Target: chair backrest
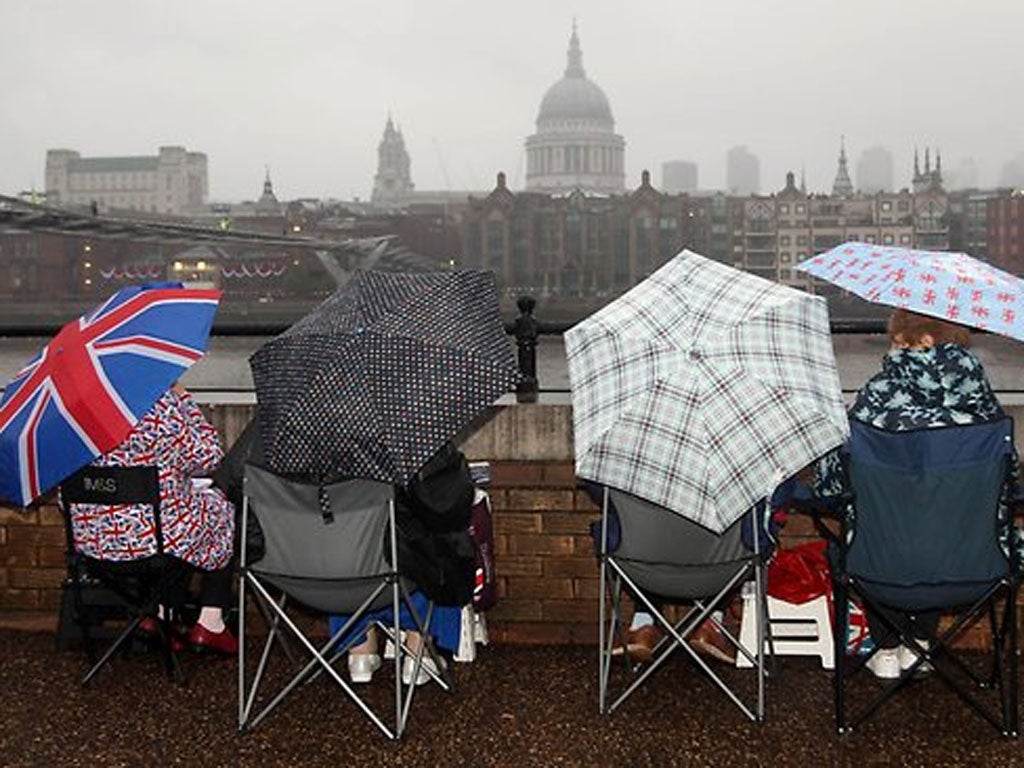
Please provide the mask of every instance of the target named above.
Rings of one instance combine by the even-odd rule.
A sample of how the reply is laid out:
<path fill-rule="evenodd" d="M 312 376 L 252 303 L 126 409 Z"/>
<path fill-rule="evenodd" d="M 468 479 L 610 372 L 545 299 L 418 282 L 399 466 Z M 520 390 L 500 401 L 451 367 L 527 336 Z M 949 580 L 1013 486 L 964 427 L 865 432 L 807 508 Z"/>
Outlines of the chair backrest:
<path fill-rule="evenodd" d="M 151 510 L 158 554 L 163 554 L 163 541 L 160 514 L 161 497 L 158 468 L 152 465 L 123 467 L 117 466 L 99 466 L 87 465 L 60 483 L 60 502 L 64 513 L 69 547 L 73 545 L 71 519 L 73 514 L 72 505 L 87 504 L 110 506 L 119 505 L 147 505 Z"/>
<path fill-rule="evenodd" d="M 285 478 L 250 463 L 245 470 L 245 500 L 248 515 L 255 514 L 264 537 L 265 554 L 247 567 L 299 601 L 319 610 L 334 613 L 352 613 L 381 581 L 396 572 L 390 561 L 394 491 L 390 484 L 361 479 L 339 482 L 326 486 Z M 374 606 L 387 604 L 391 595 L 385 590 Z"/>
<path fill-rule="evenodd" d="M 610 500 L 618 517 L 621 531 L 620 543 L 613 556 L 641 588 L 668 597 L 691 599 L 716 594 L 735 573 L 738 566 L 749 561 L 755 555 L 743 543 L 741 519 L 719 534 L 658 505 L 616 489 L 610 489 Z"/>
<path fill-rule="evenodd" d="M 892 605 L 923 608 L 946 603 L 938 593 L 954 585 L 987 584 L 1008 574 L 1009 561 L 1000 544 L 1000 536 L 1008 534 L 1007 522 L 999 520 L 1000 501 L 1008 489 L 1007 477 L 1013 448 L 1013 423 L 1009 418 L 993 422 L 891 433 L 853 420 L 846 467 L 854 496 L 855 513 L 846 569 L 863 580 L 893 587 L 886 598 Z"/>

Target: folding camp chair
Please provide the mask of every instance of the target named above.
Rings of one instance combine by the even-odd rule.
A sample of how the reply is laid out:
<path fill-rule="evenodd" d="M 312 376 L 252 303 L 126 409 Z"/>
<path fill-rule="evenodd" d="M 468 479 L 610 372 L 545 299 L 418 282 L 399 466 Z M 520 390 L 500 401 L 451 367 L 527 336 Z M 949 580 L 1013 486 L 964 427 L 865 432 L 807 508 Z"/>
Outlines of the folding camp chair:
<path fill-rule="evenodd" d="M 839 733 L 854 729 L 902 688 L 926 665 L 968 705 L 1005 735 L 1018 735 L 1018 661 L 1016 604 L 1020 581 L 1016 529 L 1006 507 L 1012 488 L 1011 467 L 1013 424 L 1009 418 L 990 423 L 890 433 L 853 420 L 845 465 L 853 495 L 849 510 L 842 517 L 833 566 L 835 604 L 841 607 L 836 616 L 835 711 Z M 863 670 L 868 658 L 844 659 L 850 593 L 858 595 L 867 607 L 877 612 L 880 606 L 906 614 L 907 621 L 894 621 L 891 613 L 879 616 L 904 646 L 917 653 L 917 662 L 870 699 L 855 715 L 848 714 L 850 678 Z M 991 665 L 983 675 L 976 660 L 955 655 L 952 643 L 987 613 L 992 636 Z M 920 624 L 919 613 L 941 611 L 955 614 L 952 622 L 939 632 Z M 913 637 L 928 637 L 929 643 L 920 642 Z"/>
<path fill-rule="evenodd" d="M 239 661 L 239 730 L 252 729 L 295 689 L 321 675 L 329 676 L 382 732 L 394 740 L 403 736 L 421 668 L 445 691 L 453 690 L 450 677 L 427 632 L 434 604 L 428 600 L 425 611 L 417 611 L 412 598 L 413 586 L 400 576 L 393 486 L 369 480 L 351 480 L 325 486 L 287 479 L 250 464 L 245 471 L 239 599 L 240 644 Z M 392 723 L 385 722 L 334 666 L 361 637 L 361 625 L 390 607 L 389 619 L 374 621 L 394 646 L 394 711 Z M 348 617 L 326 641 L 314 642 L 295 617 L 295 603 L 328 614 L 343 614 Z M 248 630 L 246 601 L 249 591 L 268 629 L 251 682 L 246 666 Z M 259 699 L 272 651 L 279 644 L 298 671 L 274 695 Z M 264 543 L 264 555 L 250 562 L 248 553 L 249 515 L 257 516 Z M 414 654 L 402 641 L 402 629 L 418 631 L 424 640 Z M 403 683 L 402 669 L 405 658 L 415 659 L 411 684 Z M 306 655 L 296 655 L 291 640 L 297 642 Z M 411 620 L 403 628 L 402 613 Z M 424 664 L 427 655 L 434 664 Z M 262 708 L 255 712 L 258 699 Z"/>
<path fill-rule="evenodd" d="M 745 523 L 754 532 L 765 520 L 763 504 L 758 504 L 720 535 L 664 508 L 618 490 L 604 488 L 599 544 L 601 592 L 609 598 L 601 601 L 599 639 L 599 708 L 602 713 L 612 713 L 680 648 L 752 721 L 764 720 L 765 653 L 751 654 L 734 635 L 714 619 L 713 612 L 724 607 L 737 589 L 749 580 L 753 580 L 756 648 L 764 648 L 766 620 L 764 562 L 759 552 L 749 550 L 742 540 Z M 614 644 L 616 637 L 623 641 L 622 593 L 628 588 L 640 608 L 650 613 L 664 634 L 647 668 L 635 667 L 623 653 L 628 677 L 623 689 L 610 703 Z M 746 702 L 686 642 L 691 633 L 708 619 L 716 623 L 727 639 L 757 668 L 756 698 Z M 671 602 L 687 602 L 690 606 L 678 621 L 671 621 L 655 607 L 652 594 Z M 752 545 L 759 550 L 761 536 L 753 536 Z"/>
<path fill-rule="evenodd" d="M 192 567 L 181 559 L 165 553 L 160 514 L 161 501 L 158 470 L 155 466 L 111 467 L 86 466 L 61 483 L 59 496 L 65 524 L 68 572 L 67 586 L 71 595 L 71 617 L 80 630 L 88 656 L 93 665 L 83 677 L 82 684 L 86 685 L 119 649 L 127 650 L 130 640 L 144 618 L 156 616 L 158 604 L 169 603 L 167 598 L 172 591 L 178 590 L 191 573 Z M 145 505 L 151 514 L 157 553 L 132 560 L 115 562 L 87 556 L 76 550 L 73 532 L 73 520 L 76 504 L 123 505 Z M 159 643 L 168 676 L 181 678 L 181 671 L 171 647 L 171 616 L 169 612 L 156 621 Z M 101 625 L 112 619 L 127 622 L 97 661 L 94 633 L 102 631 Z"/>

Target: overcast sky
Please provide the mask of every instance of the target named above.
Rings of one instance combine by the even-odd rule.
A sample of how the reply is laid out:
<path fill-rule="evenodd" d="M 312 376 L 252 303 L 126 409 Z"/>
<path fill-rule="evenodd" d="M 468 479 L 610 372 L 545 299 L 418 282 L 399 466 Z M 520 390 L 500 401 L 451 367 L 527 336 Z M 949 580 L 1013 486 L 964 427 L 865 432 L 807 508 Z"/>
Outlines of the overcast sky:
<path fill-rule="evenodd" d="M 302 0 L 295 2 L 213 0 L 0 0 L 0 194 L 42 187 L 47 148 L 72 148 L 85 156 L 152 155 L 160 145 L 175 144 L 208 154 L 210 200 L 255 199 L 268 165 L 279 197 L 368 197 L 376 167 L 376 151 L 388 113 L 401 125 L 417 189 L 491 189 L 498 170 L 505 170 L 513 189 L 524 184 L 523 139 L 532 132 L 541 97 L 563 75 L 572 20 L 576 16 L 587 76 L 606 92 L 626 148 L 627 187 L 635 187 L 644 168 L 660 183 L 662 161 L 684 158 L 698 162 L 702 188 L 724 186 L 726 149 L 744 143 L 761 161 L 762 192 L 780 189 L 787 171 L 805 169 L 810 191 L 830 189 L 841 135 L 845 134 L 852 175 L 859 152 L 883 144 L 894 154 L 897 186 L 909 185 L 914 146 L 940 148 L 947 175 L 973 157 L 981 185 L 996 184 L 1004 163 L 1024 151 L 1024 1 L 1015 0 L 716 0 L 712 2 L 592 0 Z"/>

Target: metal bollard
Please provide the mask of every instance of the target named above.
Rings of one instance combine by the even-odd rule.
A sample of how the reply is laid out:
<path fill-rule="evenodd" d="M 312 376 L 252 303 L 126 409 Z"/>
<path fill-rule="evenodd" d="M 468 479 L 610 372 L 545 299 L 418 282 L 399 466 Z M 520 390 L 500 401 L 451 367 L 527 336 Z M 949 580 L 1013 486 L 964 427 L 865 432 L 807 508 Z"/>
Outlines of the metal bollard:
<path fill-rule="evenodd" d="M 522 378 L 517 387 L 517 401 L 522 402 L 536 402 L 538 394 L 539 386 L 536 371 L 536 349 L 538 334 L 538 324 L 532 313 L 536 305 L 535 299 L 530 296 L 522 296 L 517 299 L 517 306 L 521 314 L 515 321 L 512 329 L 515 336 L 518 350 L 518 362 Z"/>

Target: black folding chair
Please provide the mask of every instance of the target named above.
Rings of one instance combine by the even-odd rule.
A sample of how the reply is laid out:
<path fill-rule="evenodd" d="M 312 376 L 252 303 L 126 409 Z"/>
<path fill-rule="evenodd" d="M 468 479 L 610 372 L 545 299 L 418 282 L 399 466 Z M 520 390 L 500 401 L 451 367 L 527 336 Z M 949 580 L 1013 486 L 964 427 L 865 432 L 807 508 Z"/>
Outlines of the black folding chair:
<path fill-rule="evenodd" d="M 743 543 L 743 518 L 719 535 L 664 508 L 618 490 L 605 488 L 599 541 L 601 592 L 610 604 L 610 612 L 603 598 L 600 605 L 599 654 L 599 712 L 611 713 L 665 664 L 673 653 L 680 649 L 750 720 L 763 721 L 765 694 L 765 653 L 748 651 L 732 633 L 714 619 L 714 611 L 728 606 L 729 598 L 748 580 L 754 581 L 757 649 L 766 648 L 765 563 L 759 552 L 751 550 Z M 627 588 L 638 602 L 636 607 L 650 613 L 664 634 L 647 668 L 635 667 L 624 653 L 627 677 L 613 700 L 612 653 L 616 636 L 625 646 L 622 595 Z M 756 671 L 756 694 L 747 702 L 687 644 L 688 637 L 709 618 L 736 649 L 750 660 Z M 674 622 L 656 607 L 651 595 L 691 605 L 682 618 Z M 752 532 L 764 524 L 763 505 L 758 504 L 744 515 Z M 753 536 L 754 548 L 758 549 L 761 536 Z"/>
<path fill-rule="evenodd" d="M 167 612 L 157 620 L 158 605 L 169 602 L 167 596 L 180 588 L 191 572 L 191 566 L 182 560 L 165 552 L 160 514 L 161 502 L 158 468 L 153 466 L 113 467 L 86 466 L 60 484 L 59 497 L 64 519 L 67 544 L 68 576 L 73 621 L 79 627 L 91 666 L 81 680 L 86 685 L 119 649 L 127 650 L 130 640 L 144 618 L 151 617 L 156 620 L 157 634 L 165 668 L 170 677 L 182 679 L 181 671 L 171 646 L 171 614 Z M 156 541 L 156 553 L 127 561 L 110 561 L 85 555 L 76 549 L 73 532 L 73 519 L 78 504 L 105 505 L 145 505 L 149 509 Z M 113 618 L 126 623 L 97 660 L 96 645 L 93 633 L 105 622 Z"/>
<path fill-rule="evenodd" d="M 1017 530 L 1007 509 L 1014 486 L 1009 472 L 1013 450 L 1013 422 L 1008 418 L 990 423 L 890 433 L 853 420 L 845 467 L 853 496 L 834 543 L 833 572 L 836 618 L 835 712 L 839 733 L 854 729 L 912 681 L 923 668 L 934 668 L 933 677 L 950 687 L 962 701 L 1006 736 L 1018 736 L 1018 655 L 1016 607 L 1021 575 Z M 895 679 L 851 715 L 851 678 L 863 671 L 870 656 L 854 659 L 844 657 L 850 595 L 858 595 L 908 650 L 916 652 L 916 661 Z M 969 627 L 987 615 L 991 633 L 990 661 L 982 672 L 978 660 L 956 653 L 955 642 Z M 921 624 L 920 614 L 937 611 L 954 614 L 944 630 L 935 631 Z M 906 616 L 906 621 L 894 621 L 892 611 Z"/>

